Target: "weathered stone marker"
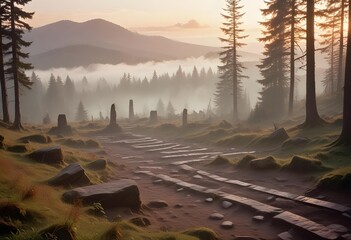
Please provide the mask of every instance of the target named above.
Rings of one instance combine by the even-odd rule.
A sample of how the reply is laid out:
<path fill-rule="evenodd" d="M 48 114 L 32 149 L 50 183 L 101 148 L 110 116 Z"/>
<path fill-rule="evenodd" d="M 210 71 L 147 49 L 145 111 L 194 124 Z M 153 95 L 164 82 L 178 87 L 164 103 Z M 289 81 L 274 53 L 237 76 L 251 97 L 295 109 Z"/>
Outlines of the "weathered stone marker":
<path fill-rule="evenodd" d="M 129 120 L 133 120 L 134 118 L 134 103 L 132 99 L 129 101 Z"/>
<path fill-rule="evenodd" d="M 117 115 L 116 111 L 115 104 L 113 104 L 111 105 L 110 116 L 110 124 L 108 125 L 113 126 L 117 125 Z"/>
<path fill-rule="evenodd" d="M 50 129 L 49 134 L 64 135 L 71 135 L 72 133 L 72 128 L 67 123 L 67 119 L 65 114 L 62 114 L 58 115 L 58 123 L 57 127 L 54 127 Z"/>
<path fill-rule="evenodd" d="M 182 126 L 185 127 L 188 125 L 188 111 L 189 110 L 185 109 L 183 111 L 183 117 Z"/>
<path fill-rule="evenodd" d="M 158 119 L 157 111 L 151 111 L 150 114 L 150 123 L 157 123 Z"/>
<path fill-rule="evenodd" d="M 104 133 L 112 133 L 121 132 L 121 128 L 120 127 L 117 123 L 117 115 L 116 111 L 115 104 L 113 104 L 111 105 L 110 116 L 110 122 L 108 126 L 104 129 L 103 130 Z"/>

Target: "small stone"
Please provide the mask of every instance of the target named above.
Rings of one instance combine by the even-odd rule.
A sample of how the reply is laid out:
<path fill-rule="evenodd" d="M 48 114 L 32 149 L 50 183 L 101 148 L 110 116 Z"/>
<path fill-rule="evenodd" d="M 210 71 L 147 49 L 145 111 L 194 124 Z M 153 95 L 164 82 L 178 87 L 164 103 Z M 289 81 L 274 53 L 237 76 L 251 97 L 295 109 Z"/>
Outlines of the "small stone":
<path fill-rule="evenodd" d="M 212 214 L 208 217 L 212 220 L 222 220 L 224 217 L 225 216 L 219 213 L 214 213 Z"/>
<path fill-rule="evenodd" d="M 177 204 L 173 207 L 177 209 L 183 208 L 183 205 L 181 204 Z"/>
<path fill-rule="evenodd" d="M 337 233 L 339 233 L 343 234 L 348 232 L 348 228 L 345 227 L 345 226 L 337 224 L 333 224 L 329 225 L 326 227 Z"/>
<path fill-rule="evenodd" d="M 208 198 L 204 200 L 206 201 L 204 202 L 211 203 L 213 202 L 213 198 Z"/>
<path fill-rule="evenodd" d="M 267 198 L 267 201 L 269 202 L 273 202 L 277 199 L 276 198 L 275 196 L 271 196 Z"/>
<path fill-rule="evenodd" d="M 151 225 L 151 223 L 149 219 L 144 217 L 135 217 L 137 218 L 133 218 L 128 221 L 135 225 L 141 227 L 146 227 L 150 225 Z"/>
<path fill-rule="evenodd" d="M 160 183 L 164 181 L 160 179 L 159 179 L 152 182 L 155 183 Z"/>
<path fill-rule="evenodd" d="M 319 195 L 315 198 L 322 200 L 326 199 L 326 196 L 323 195 Z"/>
<path fill-rule="evenodd" d="M 228 201 L 223 201 L 222 204 L 222 208 L 227 209 L 233 206 L 233 203 Z"/>
<path fill-rule="evenodd" d="M 192 177 L 195 179 L 202 179 L 204 178 L 200 175 L 196 175 Z"/>
<path fill-rule="evenodd" d="M 230 229 L 234 227 L 233 223 L 230 221 L 224 221 L 221 225 L 222 228 L 226 229 Z"/>
<path fill-rule="evenodd" d="M 177 192 L 180 192 L 184 190 L 184 188 L 181 188 L 177 189 Z"/>
<path fill-rule="evenodd" d="M 152 201 L 147 204 L 148 207 L 153 208 L 164 208 L 168 207 L 168 203 L 162 200 L 154 200 L 156 201 Z"/>
<path fill-rule="evenodd" d="M 278 237 L 282 240 L 294 240 L 293 236 L 288 232 L 284 232 L 278 235 Z"/>
<path fill-rule="evenodd" d="M 264 216 L 254 216 L 253 219 L 253 221 L 258 222 L 263 222 L 265 220 Z"/>

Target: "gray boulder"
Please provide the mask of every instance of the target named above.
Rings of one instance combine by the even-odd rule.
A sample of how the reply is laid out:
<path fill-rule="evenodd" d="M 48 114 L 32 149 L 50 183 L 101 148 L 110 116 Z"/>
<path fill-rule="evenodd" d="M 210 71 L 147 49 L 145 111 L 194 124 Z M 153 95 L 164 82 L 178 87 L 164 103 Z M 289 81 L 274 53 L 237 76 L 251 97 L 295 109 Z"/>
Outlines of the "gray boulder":
<path fill-rule="evenodd" d="M 58 165 L 63 163 L 63 155 L 61 147 L 57 146 L 51 146 L 53 147 L 48 147 L 37 150 L 29 154 L 28 157 L 40 163 L 43 163 L 53 165 Z"/>
<path fill-rule="evenodd" d="M 102 184 L 76 188 L 66 192 L 63 195 L 63 199 L 67 202 L 72 203 L 76 201 L 80 201 L 84 204 L 100 203 L 104 208 L 125 207 L 129 208 L 134 211 L 138 211 L 141 207 L 141 203 L 139 190 L 137 185 L 135 181 L 127 179 L 111 182 Z"/>
<path fill-rule="evenodd" d="M 282 142 L 288 139 L 289 137 L 289 136 L 284 128 L 281 128 L 275 131 L 271 134 L 268 137 L 269 140 L 276 142 Z"/>
<path fill-rule="evenodd" d="M 107 164 L 107 160 L 103 159 L 99 159 L 97 160 L 96 160 L 92 162 L 87 165 L 87 168 L 94 170 L 102 170 L 106 168 Z"/>
<path fill-rule="evenodd" d="M 73 163 L 62 170 L 54 177 L 47 182 L 51 185 L 56 186 L 83 186 L 91 183 L 89 179 L 86 175 L 84 170 L 79 164 L 75 163 Z"/>

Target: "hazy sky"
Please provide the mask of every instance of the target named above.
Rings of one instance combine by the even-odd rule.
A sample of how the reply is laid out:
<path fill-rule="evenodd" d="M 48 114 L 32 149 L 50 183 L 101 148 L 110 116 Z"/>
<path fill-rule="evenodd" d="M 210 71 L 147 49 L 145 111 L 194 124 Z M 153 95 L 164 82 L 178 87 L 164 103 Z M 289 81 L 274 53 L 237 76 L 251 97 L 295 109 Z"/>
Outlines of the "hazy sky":
<path fill-rule="evenodd" d="M 183 41 L 214 46 L 219 45 L 218 36 L 220 32 L 219 28 L 222 20 L 220 14 L 225 4 L 225 0 L 73 0 L 33 0 L 27 7 L 27 9 L 36 12 L 31 24 L 36 27 L 61 20 L 71 20 L 80 22 L 96 18 L 100 18 L 108 20 L 131 30 L 146 34 L 161 35 Z M 247 40 L 250 44 L 248 49 L 257 43 L 257 38 L 260 34 L 258 22 L 260 19 L 260 8 L 264 7 L 264 0 L 243 0 L 244 10 L 246 13 L 244 20 L 245 28 L 250 36 Z M 198 27 L 185 25 L 181 25 L 177 28 L 170 27 L 178 23 L 184 24 L 193 19 L 201 25 Z"/>

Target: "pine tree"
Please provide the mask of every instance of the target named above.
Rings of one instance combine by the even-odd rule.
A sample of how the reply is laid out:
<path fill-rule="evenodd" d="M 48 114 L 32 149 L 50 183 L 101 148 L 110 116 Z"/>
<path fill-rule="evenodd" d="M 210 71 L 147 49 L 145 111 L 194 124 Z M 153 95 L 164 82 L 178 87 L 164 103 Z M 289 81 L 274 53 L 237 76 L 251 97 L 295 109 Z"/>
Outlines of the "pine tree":
<path fill-rule="evenodd" d="M 322 20 L 323 20 L 319 25 L 323 33 L 320 37 L 324 40 L 320 43 L 323 47 L 323 52 L 327 54 L 327 60 L 329 65 L 329 69 L 327 69 L 325 78 L 323 82 L 325 89 L 325 94 L 332 94 L 335 92 L 340 92 L 341 88 L 341 83 L 343 67 L 344 51 L 344 32 L 344 8 L 342 11 L 342 6 L 346 7 L 345 6 L 344 0 L 327 0 L 325 7 L 319 14 L 323 17 Z"/>
<path fill-rule="evenodd" d="M 167 113 L 169 118 L 174 117 L 175 115 L 175 110 L 171 101 L 169 101 L 167 107 Z"/>
<path fill-rule="evenodd" d="M 157 102 L 157 107 L 156 107 L 158 114 L 158 116 L 163 116 L 161 117 L 165 116 L 165 106 L 162 100 L 163 99 L 159 99 L 158 104 Z"/>
<path fill-rule="evenodd" d="M 88 120 L 88 113 L 85 108 L 82 102 L 83 101 L 80 101 L 77 109 L 76 117 L 76 121 L 81 121 L 79 122 L 86 121 Z"/>
<path fill-rule="evenodd" d="M 339 145 L 350 147 L 351 145 L 351 70 L 350 72 L 351 66 L 351 20 L 350 22 L 349 20 L 348 25 L 347 46 L 345 74 L 344 98 L 343 115 L 343 126 L 341 134 L 337 141 L 333 144 L 336 146 L 341 146 Z M 348 19 L 351 19 L 351 7 L 349 7 L 348 14 Z"/>
<path fill-rule="evenodd" d="M 9 20 L 10 24 L 10 32 L 8 38 L 9 42 L 5 44 L 6 53 L 5 54 L 11 59 L 5 64 L 9 67 L 6 69 L 6 73 L 11 76 L 14 82 L 15 104 L 15 117 L 13 125 L 13 129 L 18 130 L 22 128 L 21 122 L 20 99 L 20 86 L 23 86 L 27 88 L 30 88 L 32 84 L 30 80 L 25 74 L 26 70 L 32 69 L 32 65 L 23 61 L 24 59 L 28 58 L 29 54 L 22 51 L 22 47 L 29 47 L 31 43 L 24 40 L 23 37 L 25 30 L 31 30 L 31 26 L 24 21 L 28 19 L 31 19 L 34 13 L 26 12 L 21 8 L 30 2 L 32 0 L 9 0 L 4 2 L 9 4 L 10 8 L 10 16 Z"/>
<path fill-rule="evenodd" d="M 321 125 L 324 121 L 320 117 L 317 109 L 316 96 L 315 71 L 315 10 L 315 0 L 307 0 L 306 15 L 306 57 L 307 67 L 306 72 L 307 70 L 306 79 L 306 119 L 304 123 L 300 127 L 307 128 L 316 126 Z"/>
<path fill-rule="evenodd" d="M 274 119 L 282 117 L 286 110 L 286 95 L 288 83 L 287 73 L 289 68 L 289 60 L 288 56 L 290 55 L 289 42 L 290 36 L 288 26 L 290 19 L 286 17 L 289 15 L 290 4 L 288 0 L 271 0 L 266 2 L 267 8 L 262 10 L 263 17 L 269 18 L 260 24 L 266 29 L 262 31 L 264 36 L 259 40 L 265 43 L 264 57 L 258 66 L 263 77 L 263 79 L 257 81 L 264 87 L 260 93 L 259 103 L 258 104 L 259 114 L 258 118 Z"/>
<path fill-rule="evenodd" d="M 220 60 L 222 65 L 218 67 L 220 75 L 220 81 L 217 88 L 216 101 L 217 106 L 222 103 L 221 95 L 226 93 L 221 91 L 225 89 L 231 88 L 232 100 L 232 111 L 233 121 L 238 120 L 238 100 L 240 95 L 241 89 L 241 81 L 247 77 L 242 74 L 244 68 L 242 64 L 239 59 L 238 49 L 246 45 L 240 41 L 248 36 L 243 35 L 243 30 L 241 27 L 242 23 L 241 20 L 244 14 L 241 12 L 242 8 L 240 4 L 241 0 L 226 0 L 226 7 L 222 16 L 224 19 L 223 27 L 221 29 L 226 37 L 220 39 L 225 45 L 222 52 L 220 54 Z"/>
<path fill-rule="evenodd" d="M 4 61 L 3 44 L 3 39 L 6 35 L 7 28 L 5 26 L 4 21 L 6 21 L 9 17 L 9 6 L 1 1 L 0 6 L 0 83 L 1 89 L 2 103 L 3 121 L 6 123 L 10 123 L 10 120 L 8 106 L 8 100 L 7 87 L 5 75 Z"/>

